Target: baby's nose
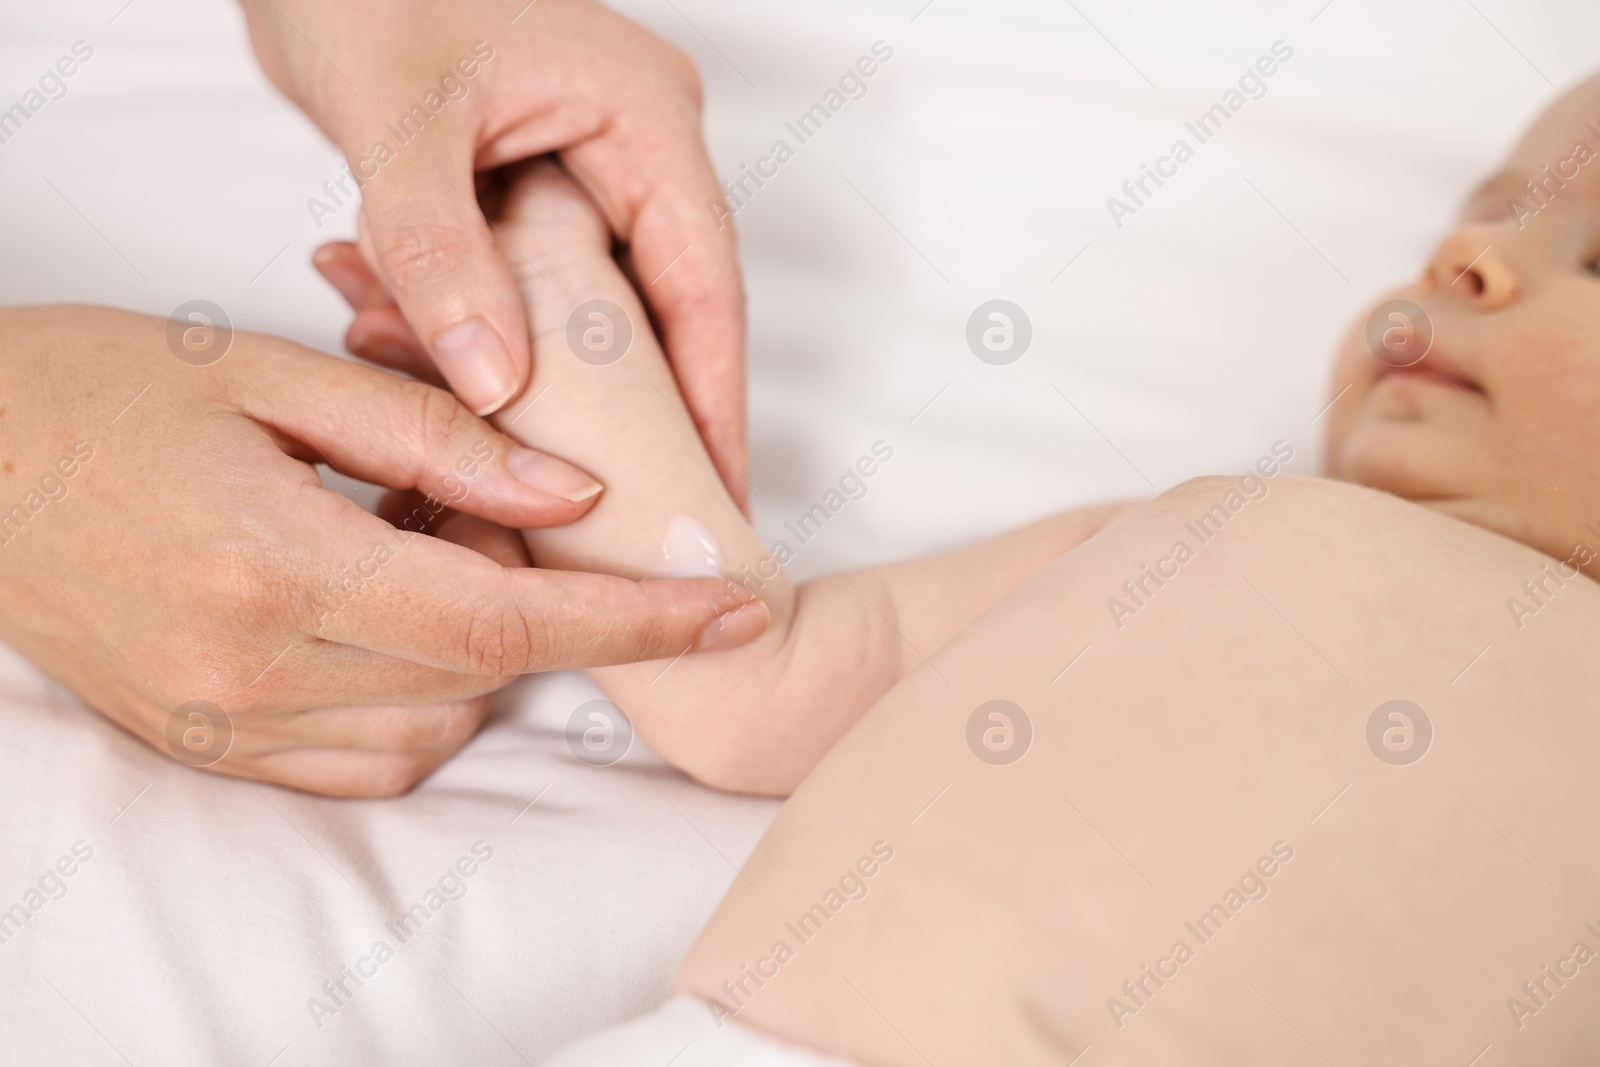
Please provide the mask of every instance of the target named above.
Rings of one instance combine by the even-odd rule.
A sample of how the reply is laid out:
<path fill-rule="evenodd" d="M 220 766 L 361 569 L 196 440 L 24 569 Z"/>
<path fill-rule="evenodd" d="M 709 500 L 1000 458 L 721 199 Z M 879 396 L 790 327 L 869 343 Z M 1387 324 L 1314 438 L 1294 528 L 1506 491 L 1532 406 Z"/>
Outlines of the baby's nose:
<path fill-rule="evenodd" d="M 1424 272 L 1421 287 L 1424 294 L 1438 292 L 1457 299 L 1477 309 L 1487 311 L 1504 307 L 1517 299 L 1521 291 L 1520 281 L 1508 255 L 1494 243 L 1493 236 L 1482 229 L 1462 228 L 1451 233 L 1439 245 Z"/>

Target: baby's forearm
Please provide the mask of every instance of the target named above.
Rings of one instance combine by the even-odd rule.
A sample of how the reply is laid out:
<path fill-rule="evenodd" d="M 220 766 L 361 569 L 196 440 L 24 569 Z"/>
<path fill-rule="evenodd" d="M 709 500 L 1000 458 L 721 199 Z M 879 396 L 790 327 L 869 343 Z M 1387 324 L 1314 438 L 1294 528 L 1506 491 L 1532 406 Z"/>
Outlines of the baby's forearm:
<path fill-rule="evenodd" d="M 1115 510 L 1100 508 L 1035 524 L 986 545 L 911 562 L 819 579 L 797 590 L 728 496 L 709 460 L 634 291 L 611 259 L 604 227 L 582 193 L 547 163 L 515 189 L 496 228 L 530 313 L 536 367 L 530 389 L 507 405 L 496 421 L 511 436 L 588 469 L 607 485 L 604 495 L 588 515 L 570 526 L 525 533 L 536 565 L 646 577 L 722 575 L 752 603 L 710 629 L 702 643 L 672 660 L 607 667 L 590 672 L 603 690 L 629 715 L 641 737 L 669 761 L 711 784 L 742 791 L 787 793 L 876 700 L 947 639 L 1033 572 L 1095 532 Z"/>
<path fill-rule="evenodd" d="M 788 764 L 818 730 L 837 735 L 862 711 L 856 692 L 835 692 L 833 703 L 801 722 L 787 712 L 801 703 L 793 685 L 796 592 L 726 493 L 686 412 L 637 296 L 612 260 L 604 225 L 571 181 L 547 163 L 521 179 L 496 227 L 529 311 L 535 354 L 533 383 L 496 419 L 503 430 L 527 444 L 560 455 L 597 475 L 607 488 L 585 519 L 566 527 L 525 533 L 535 564 L 645 578 L 692 574 L 757 575 L 739 591 L 753 602 L 708 631 L 707 639 L 672 660 L 599 668 L 591 674 L 658 754 L 704 780 L 730 788 L 778 792 L 789 783 Z M 894 650 L 878 648 L 868 625 L 855 636 L 870 666 Z M 850 677 L 840 663 L 805 662 L 813 671 L 833 670 L 865 691 L 890 683 Z M 849 719 L 832 729 L 827 720 L 847 706 Z M 737 642 L 765 625 L 765 632 L 745 645 Z"/>

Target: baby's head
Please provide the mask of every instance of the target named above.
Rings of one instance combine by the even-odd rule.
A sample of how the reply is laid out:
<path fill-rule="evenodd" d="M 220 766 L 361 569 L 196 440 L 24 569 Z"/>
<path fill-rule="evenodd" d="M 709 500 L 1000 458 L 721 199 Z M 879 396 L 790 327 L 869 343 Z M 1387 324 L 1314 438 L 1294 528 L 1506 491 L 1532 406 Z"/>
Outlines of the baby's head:
<path fill-rule="evenodd" d="M 1600 509 L 1600 149 L 1600 77 L 1567 93 L 1535 121 L 1498 172 L 1470 197 L 1455 228 L 1440 242 L 1417 281 L 1385 298 L 1410 304 L 1380 306 L 1375 321 L 1363 315 L 1342 345 L 1331 391 L 1346 390 L 1329 412 L 1327 460 L 1330 475 L 1388 491 L 1488 528 L 1565 560 L 1579 541 L 1600 550 Z"/>

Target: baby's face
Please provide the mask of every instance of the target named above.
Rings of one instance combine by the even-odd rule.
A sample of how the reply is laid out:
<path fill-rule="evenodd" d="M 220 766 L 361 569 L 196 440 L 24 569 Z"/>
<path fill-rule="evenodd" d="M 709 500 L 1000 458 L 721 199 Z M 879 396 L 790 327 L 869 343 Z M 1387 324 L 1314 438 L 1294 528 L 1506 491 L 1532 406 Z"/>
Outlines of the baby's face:
<path fill-rule="evenodd" d="M 1600 175 L 1600 81 L 1599 77 L 1577 88 L 1544 113 L 1516 146 L 1504 168 L 1475 193 L 1414 284 L 1388 295 L 1421 308 L 1422 316 L 1403 306 L 1392 317 L 1382 305 L 1375 327 L 1364 314 L 1344 343 L 1335 367 L 1332 393 L 1348 388 L 1329 412 L 1328 462 L 1330 475 L 1395 493 L 1566 558 L 1579 540 L 1600 551 Z M 1422 354 L 1431 324 L 1431 347 Z"/>

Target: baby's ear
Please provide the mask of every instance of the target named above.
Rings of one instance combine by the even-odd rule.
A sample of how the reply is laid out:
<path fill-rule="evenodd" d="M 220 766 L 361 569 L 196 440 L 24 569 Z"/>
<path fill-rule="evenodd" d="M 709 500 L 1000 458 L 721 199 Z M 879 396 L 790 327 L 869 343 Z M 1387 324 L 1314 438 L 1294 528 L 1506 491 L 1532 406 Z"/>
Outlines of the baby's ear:
<path fill-rule="evenodd" d="M 523 231 L 537 230 L 542 240 L 560 247 L 589 245 L 610 254 L 610 228 L 598 207 L 558 162 L 547 157 L 533 160 L 509 170 L 506 189 L 497 224 Z"/>

